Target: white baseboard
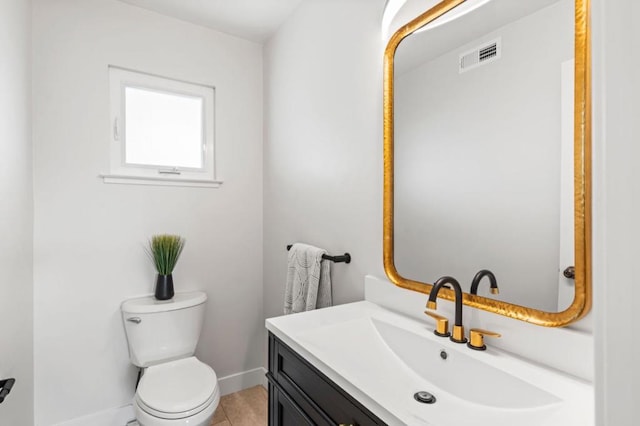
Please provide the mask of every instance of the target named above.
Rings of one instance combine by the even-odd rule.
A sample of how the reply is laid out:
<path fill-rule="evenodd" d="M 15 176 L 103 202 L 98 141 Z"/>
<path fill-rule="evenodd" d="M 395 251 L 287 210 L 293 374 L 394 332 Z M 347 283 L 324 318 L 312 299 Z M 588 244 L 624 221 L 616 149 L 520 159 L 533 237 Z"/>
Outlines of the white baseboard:
<path fill-rule="evenodd" d="M 130 421 L 135 419 L 133 408 L 131 404 L 122 407 L 110 409 L 57 424 L 54 426 L 89 426 L 87 425 L 96 426 L 125 426 Z"/>
<path fill-rule="evenodd" d="M 125 426 L 130 421 L 135 419 L 133 408 L 131 404 L 121 407 L 107 410 L 56 424 L 55 426 Z M 218 382 L 220 387 L 221 395 L 226 395 L 259 385 L 266 387 L 267 383 L 265 375 L 267 371 L 262 367 L 261 367 L 219 378 Z"/>
<path fill-rule="evenodd" d="M 267 383 L 265 376 L 267 372 L 266 368 L 260 367 L 250 370 L 234 374 L 224 377 L 218 379 L 221 393 L 222 396 L 255 386 L 260 385 L 266 387 Z"/>

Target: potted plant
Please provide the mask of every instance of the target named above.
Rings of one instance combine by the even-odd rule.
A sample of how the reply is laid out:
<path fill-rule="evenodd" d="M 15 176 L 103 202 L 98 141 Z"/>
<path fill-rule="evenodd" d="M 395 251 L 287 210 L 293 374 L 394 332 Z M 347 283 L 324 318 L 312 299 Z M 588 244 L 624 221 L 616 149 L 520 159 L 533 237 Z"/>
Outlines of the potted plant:
<path fill-rule="evenodd" d="M 155 298 L 158 300 L 170 300 L 174 295 L 172 272 L 181 254 L 185 244 L 185 239 L 177 235 L 160 234 L 152 236 L 147 249 L 147 253 L 153 262 L 158 273 L 155 290 Z"/>

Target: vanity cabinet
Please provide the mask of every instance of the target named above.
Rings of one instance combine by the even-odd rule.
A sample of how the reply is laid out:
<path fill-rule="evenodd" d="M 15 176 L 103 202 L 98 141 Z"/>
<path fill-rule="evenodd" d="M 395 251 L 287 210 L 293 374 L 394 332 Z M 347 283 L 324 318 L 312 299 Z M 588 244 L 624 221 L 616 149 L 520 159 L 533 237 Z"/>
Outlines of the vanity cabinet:
<path fill-rule="evenodd" d="M 269 371 L 267 375 L 269 386 L 269 426 L 336 425 L 355 425 L 359 426 L 376 425 L 386 424 L 313 366 L 296 352 L 270 333 L 269 338 Z"/>

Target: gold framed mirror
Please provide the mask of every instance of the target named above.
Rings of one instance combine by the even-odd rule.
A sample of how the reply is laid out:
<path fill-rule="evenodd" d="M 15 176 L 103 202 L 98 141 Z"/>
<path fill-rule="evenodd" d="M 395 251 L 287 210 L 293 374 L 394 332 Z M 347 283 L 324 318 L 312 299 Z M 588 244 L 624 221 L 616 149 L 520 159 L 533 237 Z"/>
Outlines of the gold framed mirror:
<path fill-rule="evenodd" d="M 398 123 L 403 123 L 404 116 L 394 116 L 399 111 L 407 111 L 407 105 L 416 105 L 415 99 L 411 102 L 402 101 L 402 109 L 399 101 L 396 97 L 398 93 L 420 92 L 411 86 L 399 86 L 399 81 L 406 82 L 409 78 L 397 79 L 401 71 L 403 76 L 408 73 L 401 66 L 398 57 L 398 48 L 403 40 L 405 45 L 419 45 L 408 38 L 419 33 L 426 37 L 431 37 L 431 46 L 436 45 L 444 38 L 432 28 L 442 28 L 459 19 L 449 19 L 456 9 L 463 5 L 470 6 L 471 0 L 443 0 L 396 31 L 390 39 L 384 53 L 384 72 L 383 103 L 384 121 L 383 126 L 384 150 L 383 229 L 383 259 L 385 272 L 390 281 L 399 287 L 427 294 L 431 291 L 432 283 L 442 275 L 457 275 L 456 270 L 444 269 L 438 272 L 423 272 L 419 269 L 412 269 L 408 266 L 412 262 L 404 260 L 410 252 L 418 256 L 414 264 L 428 265 L 448 263 L 441 260 L 457 258 L 463 247 L 471 244 L 462 240 L 451 245 L 450 251 L 438 258 L 421 259 L 423 252 L 427 252 L 426 246 L 437 248 L 431 252 L 438 252 L 437 247 L 447 245 L 442 241 L 458 238 L 455 233 L 475 234 L 461 228 L 473 222 L 467 218 L 461 218 L 463 226 L 452 226 L 448 223 L 449 234 L 444 233 L 438 234 L 433 229 L 445 228 L 435 218 L 457 213 L 459 204 L 448 204 L 438 215 L 425 213 L 421 211 L 407 213 L 408 210 L 398 211 L 398 206 L 408 209 L 412 209 L 419 204 L 414 200 L 421 199 L 421 205 L 432 206 L 440 203 L 440 199 L 422 187 L 418 190 L 412 187 L 398 187 L 399 176 L 409 168 L 405 163 L 397 163 L 403 158 L 411 158 L 414 163 L 417 157 L 414 151 L 409 153 L 403 151 L 411 145 L 397 139 L 399 134 L 405 134 L 405 130 L 397 130 Z M 550 309 L 544 304 L 527 303 L 536 293 L 540 293 L 537 287 L 543 280 L 521 286 L 531 293 L 521 289 L 519 291 L 526 295 L 521 298 L 503 300 L 496 297 L 487 297 L 475 294 L 463 293 L 463 303 L 468 306 L 542 326 L 553 327 L 565 326 L 585 316 L 590 311 L 592 294 L 591 285 L 591 110 L 590 63 L 590 0 L 564 0 L 570 2 L 569 10 L 574 23 L 573 32 L 570 31 L 569 25 L 563 25 L 563 31 L 568 31 L 573 56 L 570 69 L 573 69 L 569 91 L 573 98 L 569 106 L 570 118 L 565 120 L 574 133 L 569 138 L 569 153 L 567 157 L 572 168 L 567 179 L 570 184 L 569 201 L 565 202 L 573 211 L 569 211 L 569 220 L 563 228 L 560 218 L 554 225 L 546 228 L 561 229 L 570 228 L 569 250 L 572 246 L 572 259 L 574 275 L 571 284 L 573 289 L 572 298 L 563 306 L 559 301 L 557 310 Z M 432 96 L 435 91 L 432 86 L 430 90 L 425 92 L 419 103 L 431 103 L 431 113 L 420 111 L 414 115 L 421 117 L 420 126 L 411 123 L 411 129 L 422 126 L 423 117 L 436 117 L 432 120 L 442 124 L 442 120 L 452 120 L 444 128 L 467 127 L 466 122 L 458 122 L 452 121 L 461 115 L 454 109 L 451 113 L 440 116 L 432 111 L 442 112 L 445 104 L 461 105 L 461 100 L 448 98 L 442 100 Z M 499 235 L 514 234 L 516 244 L 512 241 L 505 246 L 514 248 L 519 245 L 530 246 L 535 244 L 524 240 L 524 235 L 528 233 L 542 241 L 544 232 L 533 231 L 535 227 L 525 220 L 524 216 L 533 216 L 537 221 L 542 214 L 537 211 L 530 215 L 525 213 L 537 209 L 542 204 L 534 204 L 534 209 L 522 202 L 524 210 L 517 213 L 506 213 L 521 220 L 520 231 L 498 229 L 493 233 Z M 437 171 L 432 162 L 427 165 L 423 163 L 418 165 L 423 169 L 416 169 L 424 176 L 431 176 L 430 181 L 439 180 L 436 185 L 440 190 L 448 193 L 450 180 L 442 178 L 453 163 L 460 158 L 460 152 L 464 155 L 472 150 L 469 146 L 458 147 L 457 156 L 448 159 L 444 157 L 437 160 L 444 170 Z M 501 282 L 500 292 L 516 289 L 519 281 L 525 281 L 523 277 L 528 277 L 534 273 L 527 269 L 529 263 L 537 267 L 539 263 L 527 254 L 521 259 L 512 259 L 507 262 L 512 267 L 514 276 Z M 475 199 L 489 198 L 493 201 L 509 197 L 493 194 L 479 194 L 477 189 L 469 189 L 472 181 L 479 180 L 472 176 L 461 183 L 462 192 L 453 192 L 457 201 L 465 196 L 460 194 L 473 193 Z M 559 134 L 561 125 L 560 118 L 540 119 L 521 111 L 520 116 L 528 117 L 532 126 L 551 128 Z M 541 144 L 539 140 L 524 147 L 519 149 L 521 157 L 549 157 L 548 153 L 532 151 Z M 412 223 L 408 225 L 403 220 L 411 216 L 426 218 L 421 222 L 427 222 L 435 226 L 426 235 L 430 237 L 422 237 L 417 229 L 422 227 L 423 223 Z M 420 148 L 429 147 L 430 139 L 439 141 L 446 139 L 441 130 L 437 135 L 431 130 L 420 135 Z M 468 40 L 461 44 L 459 39 L 455 56 L 459 58 L 460 76 L 464 72 L 462 68 L 469 45 Z M 523 79 L 519 87 L 526 86 L 530 79 L 526 72 L 533 67 L 529 61 L 518 68 Z M 566 265 L 561 265 L 557 258 L 557 253 L 553 252 L 556 257 L 555 266 L 542 266 L 538 269 L 550 269 L 552 274 L 562 273 Z M 555 188 L 539 191 L 548 198 L 560 197 L 562 190 Z M 528 130 L 519 128 L 514 124 L 519 134 L 509 136 L 504 138 L 511 141 L 523 139 Z M 444 288 L 438 293 L 439 297 L 453 301 L 454 291 Z M 446 56 L 443 50 L 432 49 L 429 61 Z M 493 140 L 493 134 L 479 139 L 480 143 L 473 146 L 476 151 L 484 149 L 484 140 Z M 552 213 L 558 209 L 558 202 L 551 207 L 538 209 L 552 212 L 548 215 L 556 214 L 562 217 L 562 212 Z M 419 242 L 406 243 L 405 239 L 398 239 L 402 235 L 412 235 L 414 239 L 421 238 Z M 546 180 L 547 176 L 558 177 L 561 171 L 549 169 L 544 175 Z M 407 179 L 403 176 L 403 181 L 430 180 L 416 178 L 417 173 L 414 169 L 412 178 Z M 436 78 L 434 83 L 447 87 L 454 87 L 450 81 L 445 84 Z M 487 241 L 488 248 L 483 251 L 476 250 L 476 253 L 492 252 L 491 241 Z M 520 183 L 520 191 L 527 195 L 528 185 Z M 492 253 L 494 258 L 505 257 L 512 254 Z M 488 156 L 495 157 L 503 156 L 504 144 L 502 150 Z M 519 99 L 522 105 L 533 103 L 530 99 Z M 511 104 L 509 110 L 519 110 L 519 104 Z M 558 83 L 553 85 L 560 87 L 560 68 L 558 65 Z M 532 175 L 528 180 L 535 182 L 542 180 Z M 428 154 L 431 160 L 436 156 L 433 149 Z M 511 123 L 516 121 L 502 117 L 503 122 Z M 555 155 L 562 150 L 552 146 Z M 404 245 L 398 256 L 398 247 L 400 243 Z M 500 181 L 510 180 L 512 175 L 508 175 Z M 512 5 L 519 2 L 508 1 L 503 3 Z M 539 169 L 539 165 L 532 165 L 530 169 Z M 497 206 L 495 210 L 504 210 L 504 206 Z M 554 241 L 553 250 L 557 250 L 558 244 Z M 410 197 L 400 198 L 402 194 L 410 194 Z M 490 10 L 491 16 L 496 15 L 496 10 Z M 529 44 L 541 43 L 541 40 L 535 40 Z M 550 0 L 544 7 L 548 6 L 556 0 Z M 561 161 L 554 158 L 551 163 L 558 163 Z M 569 202 L 571 192 L 573 196 L 573 203 Z M 501 29 L 506 28 L 505 23 L 501 22 Z M 475 272 L 479 269 L 478 265 L 473 265 Z M 425 268 L 431 271 L 437 271 L 437 268 Z M 471 11 L 462 16 L 472 16 Z M 426 63 L 421 58 L 420 67 Z M 527 33 L 536 26 L 529 26 Z M 464 260 L 459 260 L 457 264 L 463 264 Z M 519 174 L 528 175 L 526 170 Z M 474 9 L 480 11 L 486 6 Z M 467 265 L 461 265 L 462 272 Z M 540 229 L 546 230 L 543 223 Z M 508 39 L 503 42 L 507 47 Z M 519 16 L 519 23 L 524 22 Z M 491 68 L 487 66 L 484 73 Z M 428 39 L 424 45 L 430 44 Z M 519 250 L 511 250 L 517 254 Z M 546 257 L 550 257 L 547 249 Z M 547 13 L 552 13 L 547 7 Z M 494 37 L 494 31 L 489 36 Z M 425 76 L 423 82 L 429 79 Z M 433 169 L 435 174 L 429 174 Z M 563 63 L 565 70 L 567 63 Z M 493 182 L 490 178 L 486 182 Z M 476 22 L 482 21 L 479 17 Z M 505 46 L 505 55 L 508 50 Z M 506 160 L 502 163 L 511 163 Z M 499 80 L 499 76 L 493 78 Z M 499 222 L 505 220 L 493 220 Z M 477 237 L 470 235 L 472 239 Z M 558 283 L 552 283 L 557 287 Z M 448 31 L 453 34 L 453 30 Z M 551 109 L 546 107 L 541 109 Z"/>

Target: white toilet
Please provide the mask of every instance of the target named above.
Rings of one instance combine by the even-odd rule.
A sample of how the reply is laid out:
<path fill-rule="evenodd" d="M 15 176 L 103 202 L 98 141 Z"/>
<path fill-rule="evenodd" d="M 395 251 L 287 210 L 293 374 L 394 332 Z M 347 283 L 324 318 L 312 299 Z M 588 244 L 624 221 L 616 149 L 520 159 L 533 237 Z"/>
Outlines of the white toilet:
<path fill-rule="evenodd" d="M 198 360 L 194 354 L 203 324 L 205 305 L 207 298 L 205 292 L 197 292 L 176 293 L 171 301 L 158 301 L 153 296 L 131 299 L 123 302 L 121 309 L 128 343 L 130 359 L 133 364 L 144 369 L 134 397 L 133 405 L 137 421 L 142 426 L 208 426 L 219 403 L 220 395 L 216 374 L 212 368 Z"/>

